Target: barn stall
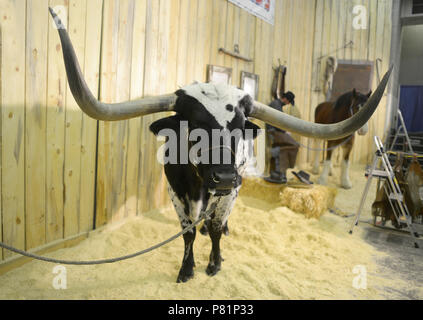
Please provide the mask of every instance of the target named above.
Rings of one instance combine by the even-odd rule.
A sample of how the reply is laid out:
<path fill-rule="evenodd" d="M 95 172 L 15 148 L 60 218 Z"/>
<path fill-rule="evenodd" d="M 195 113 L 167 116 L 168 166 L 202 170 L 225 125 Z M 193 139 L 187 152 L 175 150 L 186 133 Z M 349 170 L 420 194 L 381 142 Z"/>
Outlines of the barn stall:
<path fill-rule="evenodd" d="M 172 92 L 189 83 L 208 80 L 208 65 L 232 68 L 231 85 L 240 86 L 242 70 L 259 76 L 257 100 L 267 104 L 271 101 L 272 68 L 280 61 L 287 67 L 286 87 L 296 93 L 296 104 L 305 120 L 313 121 L 315 106 L 326 99 L 321 89 L 325 59 L 331 56 L 343 61 L 381 61 L 377 69 L 382 76 L 392 63 L 391 50 L 393 1 L 281 0 L 274 2 L 274 21 L 269 23 L 226 0 L 207 1 L 195 0 L 48 0 L 1 0 L 1 67 L 1 183 L 0 240 L 10 246 L 40 254 L 78 260 L 96 259 L 130 253 L 156 243 L 179 231 L 177 218 L 170 205 L 163 168 L 156 158 L 159 143 L 149 131 L 149 125 L 163 114 L 115 122 L 95 121 L 80 111 L 69 89 L 57 30 L 48 12 L 48 6 L 61 12 L 89 87 L 102 102 L 116 102 Z M 326 211 L 322 217 L 309 219 L 276 201 L 265 200 L 267 191 L 252 195 L 248 190 L 241 193 L 230 219 L 230 236 L 223 240 L 224 269 L 215 277 L 209 278 L 204 273 L 209 245 L 208 238 L 199 236 L 196 243 L 197 261 L 196 277 L 186 290 L 175 282 L 183 247 L 181 239 L 148 255 L 110 266 L 68 268 L 68 290 L 58 291 L 51 287 L 53 265 L 29 260 L 4 249 L 0 249 L 1 298 L 208 298 L 212 289 L 217 298 L 422 298 L 421 275 L 412 281 L 401 275 L 393 280 L 384 264 L 386 252 L 368 243 L 360 230 L 352 236 L 346 234 L 351 218 L 332 216 Z M 337 194 L 337 208 L 354 213 L 365 183 L 364 166 L 373 160 L 373 135 L 383 136 L 389 126 L 390 96 L 385 95 L 369 124 L 369 134 L 356 138 L 351 160 L 356 168 L 354 189 Z M 355 265 L 367 265 L 370 276 L 368 290 L 356 290 L 351 284 Z M 352 10 L 357 4 L 367 8 L 367 29 L 354 28 Z M 308 170 L 314 153 L 302 147 L 297 160 L 298 168 Z M 219 48 L 235 52 L 235 44 L 246 60 L 222 53 Z M 370 88 L 376 88 L 378 80 L 373 71 Z M 302 145 L 311 145 L 310 139 L 301 138 Z M 276 194 L 280 191 L 278 186 L 269 186 Z M 339 152 L 335 157 L 335 169 L 340 160 Z M 136 286 L 137 280 L 142 284 L 142 290 Z"/>

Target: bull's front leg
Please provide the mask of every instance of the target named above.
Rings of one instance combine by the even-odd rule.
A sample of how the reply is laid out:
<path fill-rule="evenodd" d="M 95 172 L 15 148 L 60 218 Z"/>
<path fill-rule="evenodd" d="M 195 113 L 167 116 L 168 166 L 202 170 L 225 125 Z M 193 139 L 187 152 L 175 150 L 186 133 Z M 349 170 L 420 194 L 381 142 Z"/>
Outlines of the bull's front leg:
<path fill-rule="evenodd" d="M 181 267 L 177 279 L 177 283 L 185 282 L 194 277 L 194 268 L 195 266 L 193 250 L 193 244 L 195 239 L 196 233 L 196 229 L 195 227 L 183 235 L 184 241 L 184 254 Z M 191 212 L 195 213 L 195 221 L 198 217 L 199 211 L 201 206 L 201 202 L 190 202 L 182 200 L 178 197 L 169 185 L 168 191 L 172 202 L 178 215 L 178 216 L 182 229 L 184 229 L 192 224 L 191 220 L 189 218 Z"/>
<path fill-rule="evenodd" d="M 186 282 L 194 276 L 194 268 L 195 266 L 193 250 L 193 244 L 195 239 L 196 233 L 196 229 L 195 227 L 183 235 L 184 241 L 184 254 L 181 267 L 178 276 L 177 281 L 178 283 L 182 282 Z M 185 220 L 180 223 L 183 229 L 189 226 L 192 222 Z"/>
<path fill-rule="evenodd" d="M 220 241 L 222 233 L 222 221 L 216 217 L 212 219 L 207 221 L 206 221 L 209 234 L 212 244 L 212 249 L 210 255 L 209 262 L 208 266 L 206 270 L 207 275 L 212 276 L 216 275 L 220 271 L 222 259 L 220 251 Z"/>

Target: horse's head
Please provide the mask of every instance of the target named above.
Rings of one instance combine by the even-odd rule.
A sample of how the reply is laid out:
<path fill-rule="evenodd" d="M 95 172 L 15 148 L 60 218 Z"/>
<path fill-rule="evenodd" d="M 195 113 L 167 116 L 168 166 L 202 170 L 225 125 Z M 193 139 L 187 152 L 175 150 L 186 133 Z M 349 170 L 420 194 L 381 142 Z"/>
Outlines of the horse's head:
<path fill-rule="evenodd" d="M 351 116 L 359 111 L 365 104 L 371 95 L 372 91 L 371 91 L 366 95 L 359 92 L 354 89 L 353 89 L 352 93 Z M 364 126 L 360 128 L 357 132 L 359 135 L 363 135 L 367 134 L 368 130 L 368 121 Z"/>

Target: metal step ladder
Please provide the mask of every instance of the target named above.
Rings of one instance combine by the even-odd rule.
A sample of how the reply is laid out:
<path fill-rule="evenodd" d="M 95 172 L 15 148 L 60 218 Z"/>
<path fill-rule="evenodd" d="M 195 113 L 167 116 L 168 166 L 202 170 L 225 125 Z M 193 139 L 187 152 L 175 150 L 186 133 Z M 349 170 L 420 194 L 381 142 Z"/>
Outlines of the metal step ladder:
<path fill-rule="evenodd" d="M 381 179 L 387 179 L 389 183 L 384 185 L 384 189 L 397 221 L 399 225 L 403 225 L 407 227 L 414 241 L 414 247 L 419 248 L 417 240 L 419 238 L 419 234 L 414 230 L 411 216 L 405 203 L 403 195 L 399 186 L 392 167 L 389 161 L 388 156 L 379 137 L 375 135 L 374 139 L 377 149 L 373 163 L 367 174 L 368 178 L 360 203 L 359 208 L 351 226 L 349 233 L 352 234 L 354 226 L 358 225 L 358 222 L 371 184 L 373 177 Z M 382 168 L 377 168 L 378 162 L 382 162 Z"/>
<path fill-rule="evenodd" d="M 401 111 L 398 108 L 397 114 L 399 122 L 399 124 L 398 128 L 390 146 L 387 150 L 394 150 L 395 145 L 398 138 L 401 137 L 405 137 L 407 142 L 407 145 L 411 153 L 414 154 L 414 150 L 413 150 L 411 141 L 407 130 L 405 124 Z"/>

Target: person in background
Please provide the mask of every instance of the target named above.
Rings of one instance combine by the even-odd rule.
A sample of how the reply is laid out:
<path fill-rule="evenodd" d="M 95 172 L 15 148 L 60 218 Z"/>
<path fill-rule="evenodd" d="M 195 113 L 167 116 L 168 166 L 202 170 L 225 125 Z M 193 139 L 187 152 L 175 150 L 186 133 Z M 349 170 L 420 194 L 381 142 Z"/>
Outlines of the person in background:
<path fill-rule="evenodd" d="M 270 169 L 270 176 L 265 178 L 266 181 L 283 184 L 287 182 L 286 172 L 288 168 L 294 168 L 299 148 L 299 143 L 295 140 L 300 138 L 299 137 L 293 136 L 290 133 L 270 125 L 266 124 L 266 128 L 271 146 L 271 155 L 269 167 Z M 297 107 L 295 107 L 295 96 L 292 92 L 288 91 L 281 96 L 281 99 L 276 99 L 270 103 L 270 107 L 298 118 L 302 117 Z"/>

